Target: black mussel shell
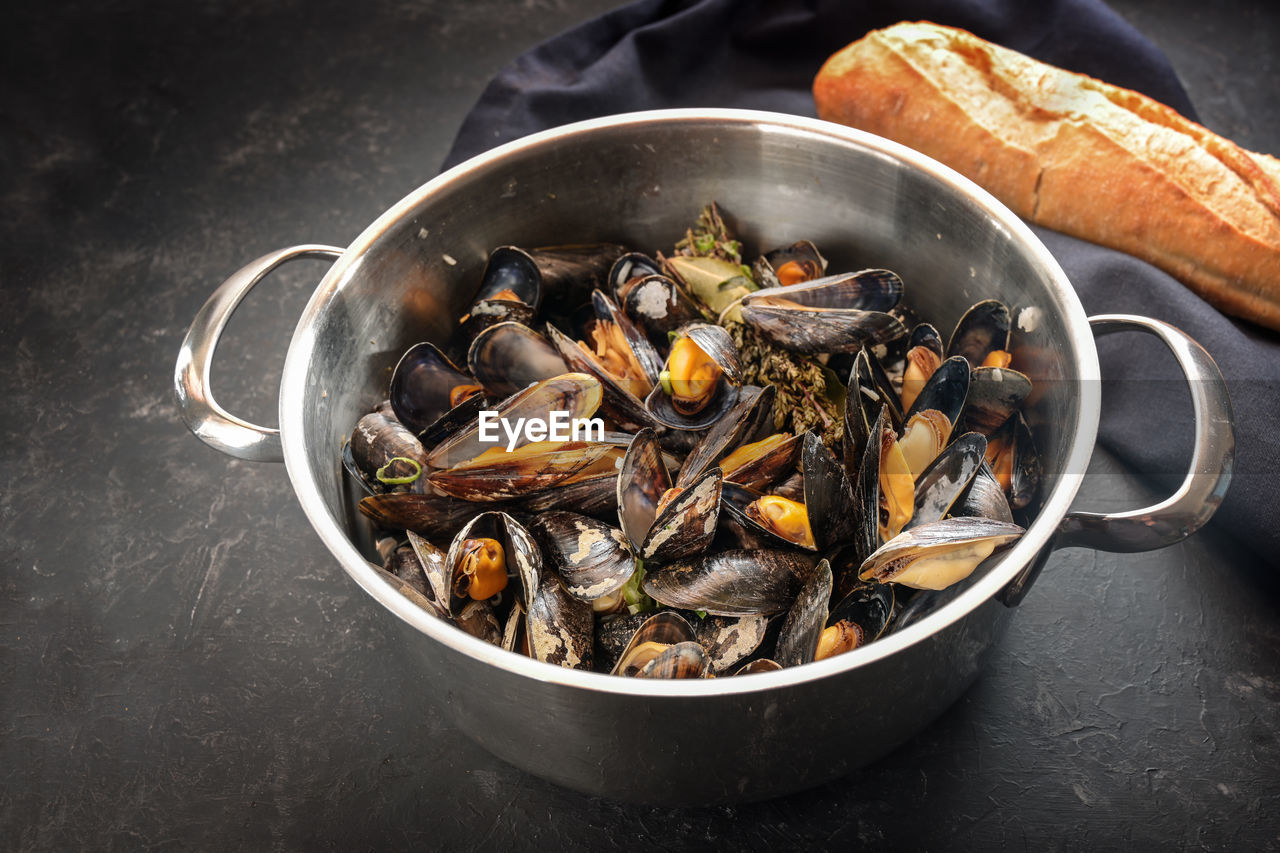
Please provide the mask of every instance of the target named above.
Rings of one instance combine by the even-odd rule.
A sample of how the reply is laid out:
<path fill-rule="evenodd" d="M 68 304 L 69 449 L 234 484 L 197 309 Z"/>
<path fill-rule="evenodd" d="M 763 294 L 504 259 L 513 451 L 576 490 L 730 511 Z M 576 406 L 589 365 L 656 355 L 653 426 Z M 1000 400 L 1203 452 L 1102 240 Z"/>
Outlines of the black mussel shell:
<path fill-rule="evenodd" d="M 874 641 L 883 634 L 894 616 L 895 596 L 893 585 L 873 582 L 859 582 L 831 609 L 826 624 L 833 625 L 842 621 L 856 625 L 861 635 L 860 645 Z"/>
<path fill-rule="evenodd" d="M 773 409 L 777 392 L 773 384 L 763 388 L 747 387 L 742 389 L 738 402 L 710 429 L 705 432 L 697 445 L 686 457 L 676 479 L 676 485 L 683 487 L 739 446 L 755 440 L 773 423 Z"/>
<path fill-rule="evenodd" d="M 592 669 L 594 618 L 591 604 L 571 596 L 555 573 L 543 572 L 531 598 L 527 603 L 526 627 L 531 656 L 540 661 L 570 668 L 586 670 Z"/>
<path fill-rule="evenodd" d="M 861 565 L 860 575 L 861 579 L 902 584 L 921 589 L 941 589 L 966 578 L 982 560 L 976 557 L 943 567 L 935 565 L 923 566 L 921 558 L 951 555 L 954 551 L 982 542 L 998 548 L 1018 538 L 1024 530 L 1020 526 L 977 517 L 952 517 L 918 526 L 903 532 L 884 544 Z"/>
<path fill-rule="evenodd" d="M 500 453 L 483 461 L 469 460 L 431 474 L 429 480 L 431 486 L 440 492 L 468 501 L 481 502 L 520 500 L 534 493 L 554 488 L 597 464 L 614 450 L 612 445 L 595 442 L 563 442 L 537 446 L 538 453 Z"/>
<path fill-rule="evenodd" d="M 705 404 L 696 412 L 686 414 L 677 410 L 672 398 L 658 383 L 645 401 L 646 408 L 658 422 L 674 430 L 702 430 L 712 425 L 724 416 L 737 401 L 742 377 L 740 361 L 736 346 L 728 332 L 720 326 L 702 323 L 693 323 L 682 328 L 677 337 L 690 337 L 698 346 L 721 370 L 715 389 Z M 663 373 L 668 368 L 664 364 Z"/>
<path fill-rule="evenodd" d="M 865 270 L 861 272 L 828 277 L 789 287 L 763 289 L 750 294 L 741 300 L 742 319 L 778 346 L 800 353 L 852 353 L 864 346 L 887 343 L 907 336 L 907 331 L 899 319 L 886 312 L 897 304 L 902 292 L 901 278 L 886 270 Z"/>
<path fill-rule="evenodd" d="M 959 356 L 951 356 L 943 362 L 924 385 L 904 419 L 904 423 L 910 421 L 915 414 L 931 409 L 942 412 L 952 426 L 956 424 L 964 407 L 970 384 L 971 370 L 967 361 Z"/>
<path fill-rule="evenodd" d="M 635 560 L 621 531 L 595 519 L 572 512 L 554 511 L 538 515 L 527 526 L 563 580 L 568 592 L 576 598 L 592 601 L 614 593 L 629 580 L 635 569 Z"/>
<path fill-rule="evenodd" d="M 619 244 L 593 243 L 542 247 L 529 250 L 528 254 L 535 262 L 541 274 L 543 306 L 575 306 L 588 300 L 591 290 L 608 288 L 609 271 L 617 259 L 627 253 L 628 248 Z"/>
<path fill-rule="evenodd" d="M 514 246 L 501 246 L 491 250 L 474 302 L 493 300 L 495 296 L 503 291 L 509 291 L 515 294 L 521 302 L 536 311 L 541 304 L 542 290 L 542 275 L 534 258 L 526 251 Z"/>
<path fill-rule="evenodd" d="M 791 285 L 821 278 L 827 269 L 827 261 L 820 253 L 814 243 L 808 240 L 800 240 L 788 246 L 772 250 L 758 258 L 752 267 L 756 282 L 762 287 L 775 287 L 786 286 L 779 277 L 779 270 Z M 794 265 L 794 269 L 787 269 L 788 264 Z"/>
<path fill-rule="evenodd" d="M 920 323 L 913 328 L 909 337 L 907 349 L 912 349 L 918 346 L 923 346 L 933 351 L 941 360 L 945 355 L 945 348 L 939 332 L 934 326 L 928 323 Z"/>
<path fill-rule="evenodd" d="M 553 345 L 531 328 L 516 322 L 502 322 L 487 328 L 472 341 L 467 357 L 469 371 L 492 398 L 504 398 L 533 384 L 571 371 Z"/>
<path fill-rule="evenodd" d="M 477 382 L 459 369 L 433 343 L 425 342 L 410 346 L 392 372 L 388 398 L 397 419 L 421 438 L 425 430 L 433 430 L 433 436 L 441 431 L 435 428 L 436 422 L 450 414 L 453 408 L 448 396 L 457 386 L 470 386 Z M 460 404 L 468 410 L 477 411 L 484 405 L 483 396 L 476 396 Z M 430 441 L 424 441 L 424 446 L 431 447 Z"/>
<path fill-rule="evenodd" d="M 917 477 L 915 485 L 915 498 L 913 514 L 905 529 L 941 519 L 948 514 L 984 462 L 987 443 L 985 437 L 977 433 L 969 432 L 958 437 L 940 453 L 928 467 Z"/>
<path fill-rule="evenodd" d="M 634 436 L 628 448 L 616 481 L 618 516 L 621 529 L 636 550 L 644 543 L 657 516 L 657 506 L 663 495 L 672 485 L 654 429 L 643 429 Z"/>
<path fill-rule="evenodd" d="M 380 526 L 392 530 L 411 530 L 426 538 L 439 541 L 449 539 L 476 514 L 476 504 L 450 497 L 418 493 L 388 493 L 365 497 L 358 504 L 359 511 Z"/>
<path fill-rule="evenodd" d="M 655 614 L 644 612 L 632 614 L 624 611 L 619 614 L 598 618 L 594 635 L 595 647 L 594 660 L 598 670 L 612 671 L 632 638 L 641 625 Z"/>
<path fill-rule="evenodd" d="M 727 673 L 731 668 L 754 653 L 763 643 L 769 623 L 769 617 L 759 614 L 754 614 L 735 617 L 693 614 L 686 617 L 696 633 L 696 638 L 706 651 L 709 664 L 708 669 L 713 674 Z"/>
<path fill-rule="evenodd" d="M 824 550 L 836 542 L 845 540 L 854 534 L 857 521 L 854 489 L 847 476 L 844 468 L 816 434 L 807 432 L 802 440 L 801 465 L 804 476 L 805 504 L 809 514 L 811 530 L 819 550 Z"/>
<path fill-rule="evenodd" d="M 829 563 L 825 559 L 820 561 L 805 582 L 785 618 L 777 642 L 774 658 L 783 667 L 794 666 L 811 662 L 814 658 L 820 636 L 826 623 L 832 590 L 833 580 Z"/>
<path fill-rule="evenodd" d="M 851 475 L 857 470 L 871 432 L 871 427 L 883 408 L 887 408 L 887 415 L 895 431 L 900 431 L 904 421 L 899 398 L 878 360 L 866 347 L 858 352 L 850 374 L 846 390 L 843 439 L 844 462 Z"/>
<path fill-rule="evenodd" d="M 493 606 L 488 600 L 470 601 L 462 607 L 459 613 L 453 619 L 458 628 L 471 635 L 494 645 L 502 646 L 504 632 Z"/>
<path fill-rule="evenodd" d="M 648 277 L 662 274 L 661 264 L 649 256 L 639 252 L 627 252 L 616 259 L 611 266 L 607 276 L 609 292 L 619 304 L 623 303 L 630 290 L 638 281 Z"/>
<path fill-rule="evenodd" d="M 349 469 L 371 493 L 383 492 L 399 484 L 408 485 L 418 480 L 426 471 L 427 455 L 421 443 L 412 432 L 393 417 L 379 412 L 373 412 L 362 417 L 356 424 L 344 453 L 350 460 Z"/>
<path fill-rule="evenodd" d="M 963 428 L 987 435 L 991 434 L 1019 410 L 1032 390 L 1032 383 L 1023 373 L 1007 367 L 981 367 L 973 369 L 962 417 Z"/>
<path fill-rule="evenodd" d="M 1014 522 L 1008 499 L 988 463 L 984 459 L 961 499 L 952 510 L 952 515 L 979 517 L 1010 523 Z"/>
<path fill-rule="evenodd" d="M 789 608 L 812 565 L 812 559 L 793 551 L 771 550 L 732 550 L 675 562 L 646 573 L 643 589 L 652 599 L 668 606 L 703 611 L 711 614 L 730 616 L 777 613 Z"/>
<path fill-rule="evenodd" d="M 774 532 L 746 514 L 748 506 L 762 496 L 737 484 L 725 482 L 722 488 L 722 496 L 721 509 L 728 524 L 739 531 L 747 538 L 739 538 L 740 542 L 755 544 L 759 547 L 774 548 L 780 547 L 801 548 L 811 552 L 818 550 L 816 546 L 812 547 L 794 542 Z M 816 534 L 812 517 L 809 517 L 810 530 Z M 807 516 L 811 515 L 810 509 L 806 504 L 805 511 Z"/>
<path fill-rule="evenodd" d="M 535 418 L 547 420 L 552 412 L 565 412 L 570 420 L 590 418 L 599 408 L 602 398 L 602 388 L 596 377 L 579 373 L 564 373 L 537 383 L 518 392 L 496 404 L 496 417 L 512 420 Z M 506 445 L 507 437 L 498 429 L 498 444 L 481 439 L 480 423 L 478 417 L 432 449 L 427 458 L 432 468 L 450 468 L 469 461 L 495 446 Z"/>
<path fill-rule="evenodd" d="M 644 278 L 630 287 L 621 303 L 624 311 L 642 330 L 648 341 L 657 351 L 665 353 L 670 347 L 670 334 L 690 323 L 703 321 L 704 317 L 697 305 L 675 281 L 664 275 L 659 274 Z"/>
<path fill-rule="evenodd" d="M 997 350 L 1008 350 L 1011 316 L 1008 307 L 998 300 L 985 300 L 974 305 L 962 316 L 953 333 L 946 350 L 947 356 L 963 356 L 973 368 L 980 367 L 990 353 Z"/>
<path fill-rule="evenodd" d="M 714 538 L 719 516 L 723 483 L 720 469 L 712 468 L 688 486 L 657 515 L 639 549 L 640 557 L 647 561 L 666 562 L 705 550 Z"/>

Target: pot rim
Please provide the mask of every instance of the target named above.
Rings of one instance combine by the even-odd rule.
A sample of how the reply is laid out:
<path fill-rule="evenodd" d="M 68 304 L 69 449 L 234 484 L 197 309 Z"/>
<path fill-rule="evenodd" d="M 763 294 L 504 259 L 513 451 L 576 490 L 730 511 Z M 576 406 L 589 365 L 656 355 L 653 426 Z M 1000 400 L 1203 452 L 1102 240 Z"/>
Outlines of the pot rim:
<path fill-rule="evenodd" d="M 667 697 L 731 696 L 794 687 L 872 665 L 928 638 L 977 609 L 998 593 L 1048 545 L 1079 489 L 1096 440 L 1100 402 L 1098 356 L 1085 311 L 1064 271 L 1041 241 L 1019 217 L 976 183 L 932 158 L 896 142 L 860 130 L 812 118 L 757 110 L 694 108 L 632 112 L 578 122 L 535 133 L 497 147 L 461 163 L 415 189 L 381 215 L 354 240 L 319 283 L 299 319 L 285 361 L 280 388 L 279 419 L 286 469 L 304 512 L 323 542 L 355 582 L 382 606 L 431 639 L 463 655 L 522 677 L 569 687 L 628 696 Z M 328 512 L 306 457 L 303 404 L 310 356 L 317 344 L 317 319 L 354 276 L 369 248 L 427 197 L 445 186 L 460 182 L 518 151 L 555 145 L 564 139 L 621 127 L 654 123 L 748 125 L 802 137 L 824 137 L 856 145 L 908 164 L 975 201 L 1019 242 L 1049 274 L 1051 289 L 1064 307 L 1070 354 L 1080 397 L 1077 429 L 1058 479 L 1034 522 L 987 574 L 957 598 L 913 625 L 851 652 L 796 667 L 740 678 L 664 680 L 626 678 L 556 666 L 509 652 L 471 636 L 423 610 L 383 580 Z"/>

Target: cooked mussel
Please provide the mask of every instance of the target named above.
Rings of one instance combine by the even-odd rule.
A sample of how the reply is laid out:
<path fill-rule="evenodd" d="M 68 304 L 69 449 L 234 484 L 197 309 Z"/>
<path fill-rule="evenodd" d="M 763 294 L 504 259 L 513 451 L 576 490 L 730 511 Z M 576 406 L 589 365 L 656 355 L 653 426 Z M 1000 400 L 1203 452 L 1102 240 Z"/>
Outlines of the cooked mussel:
<path fill-rule="evenodd" d="M 827 262 L 812 242 L 807 240 L 800 240 L 788 246 L 771 251 L 759 257 L 752 267 L 755 280 L 762 288 L 791 286 L 820 278 L 826 272 Z"/>
<path fill-rule="evenodd" d="M 693 323 L 682 328 L 673 340 L 670 352 L 659 376 L 660 381 L 646 399 L 646 408 L 660 423 L 673 429 L 696 430 L 705 429 L 720 419 L 737 401 L 742 377 L 737 349 L 730 335 L 721 327 L 703 323 Z"/>
<path fill-rule="evenodd" d="M 620 530 L 591 517 L 565 511 L 554 511 L 538 515 L 527 526 L 564 581 L 567 591 L 575 597 L 586 601 L 597 602 L 613 596 L 630 579 L 637 566 L 625 536 Z"/>
<path fill-rule="evenodd" d="M 644 560 L 661 562 L 677 559 L 704 549 L 714 539 L 721 502 L 722 479 L 720 469 L 712 468 L 683 488 L 673 488 L 654 430 L 646 428 L 635 435 L 625 455 L 617 481 L 617 503 L 620 526 L 638 556 Z"/>
<path fill-rule="evenodd" d="M 919 589 L 943 589 L 965 578 L 998 547 L 1016 539 L 1024 531 L 1019 525 L 973 517 L 953 517 L 922 525 L 900 534 L 887 542 L 863 562 L 860 573 L 862 580 L 874 579 L 882 583 L 895 583 Z"/>

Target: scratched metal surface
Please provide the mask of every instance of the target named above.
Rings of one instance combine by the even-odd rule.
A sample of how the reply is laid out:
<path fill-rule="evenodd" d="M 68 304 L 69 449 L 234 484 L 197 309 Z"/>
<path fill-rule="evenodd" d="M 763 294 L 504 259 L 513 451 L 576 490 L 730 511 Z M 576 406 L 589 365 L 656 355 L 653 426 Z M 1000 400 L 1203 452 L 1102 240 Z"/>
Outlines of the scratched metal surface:
<path fill-rule="evenodd" d="M 195 6 L 131 0 L 10 11 L 0 43 L 0 246 L 0 417 L 5 435 L 0 459 L 0 834 L 6 848 L 493 849 L 734 846 L 901 847 L 924 849 L 1255 849 L 1280 846 L 1280 588 L 1235 544 L 1210 530 L 1181 546 L 1144 556 L 1065 551 L 1054 557 L 976 686 L 943 718 L 894 754 L 842 782 L 770 803 L 689 811 L 624 806 L 561 791 L 496 761 L 440 719 L 400 668 L 397 635 L 329 557 L 299 511 L 282 467 L 230 462 L 186 435 L 170 398 L 172 363 L 185 327 L 217 281 L 251 257 L 294 242 L 345 242 L 407 190 L 433 175 L 461 118 L 494 70 L 532 44 L 613 5 L 605 0 L 457 0 L 370 4 L 271 2 Z M 1280 107 L 1273 96 L 1280 27 L 1264 3 L 1123 2 L 1114 5 L 1165 48 L 1209 126 L 1256 150 L 1280 152 Z M 287 337 L 323 264 L 298 264 L 272 280 L 233 321 L 216 366 L 215 388 L 231 410 L 270 424 Z M 1142 486 L 1100 454 L 1080 506 L 1122 508 L 1141 498 Z"/>

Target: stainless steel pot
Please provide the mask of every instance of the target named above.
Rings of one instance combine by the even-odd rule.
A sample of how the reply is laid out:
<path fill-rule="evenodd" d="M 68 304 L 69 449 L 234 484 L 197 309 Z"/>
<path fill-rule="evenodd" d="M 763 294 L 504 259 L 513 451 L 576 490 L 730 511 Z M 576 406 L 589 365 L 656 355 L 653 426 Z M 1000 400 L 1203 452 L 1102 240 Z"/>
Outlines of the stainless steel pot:
<path fill-rule="evenodd" d="M 351 577 L 397 619 L 438 703 L 468 735 L 514 765 L 573 789 L 625 800 L 684 804 L 765 798 L 824 782 L 887 753 L 944 711 L 978 675 L 989 652 L 1052 549 L 1073 546 L 1130 551 L 1158 548 L 1188 536 L 1213 514 L 1228 484 L 1233 448 L 1230 403 L 1219 372 L 1206 352 L 1178 330 L 1152 319 L 1124 316 L 1086 318 L 1069 282 L 1052 256 L 1020 220 L 975 184 L 915 151 L 856 130 L 798 117 L 743 111 L 644 112 L 581 123 L 528 137 L 472 159 L 424 185 L 386 212 L 345 250 L 321 246 L 293 247 L 261 258 L 227 279 L 197 316 L 179 355 L 175 384 L 185 419 L 199 438 L 236 458 L 285 462 L 296 494 L 314 528 Z M 903 275 L 912 306 L 943 328 L 979 298 L 1000 297 L 1015 310 L 1017 357 L 1038 387 L 1029 413 L 1047 473 L 1037 517 L 1021 540 L 927 618 L 853 653 L 796 668 L 750 677 L 677 682 L 628 679 L 562 669 L 504 652 L 435 619 L 383 582 L 368 564 L 367 535 L 352 513 L 341 476 L 338 449 L 353 424 L 385 394 L 386 370 L 411 342 L 444 338 L 469 302 L 490 247 L 611 239 L 651 251 L 670 245 L 712 198 L 740 219 L 746 244 L 763 248 L 809 237 L 827 252 L 835 269 L 886 266 Z M 1155 506 L 1120 514 L 1068 513 L 1095 443 L 1099 414 L 1099 369 L 1093 335 L 1129 329 L 1153 333 L 1172 349 L 1187 376 L 1194 403 L 1196 440 L 1188 477 L 1177 493 Z M 334 257 L 296 327 L 283 371 L 278 432 L 238 420 L 216 405 L 207 377 L 218 337 L 240 300 L 271 270 L 294 257 Z"/>

